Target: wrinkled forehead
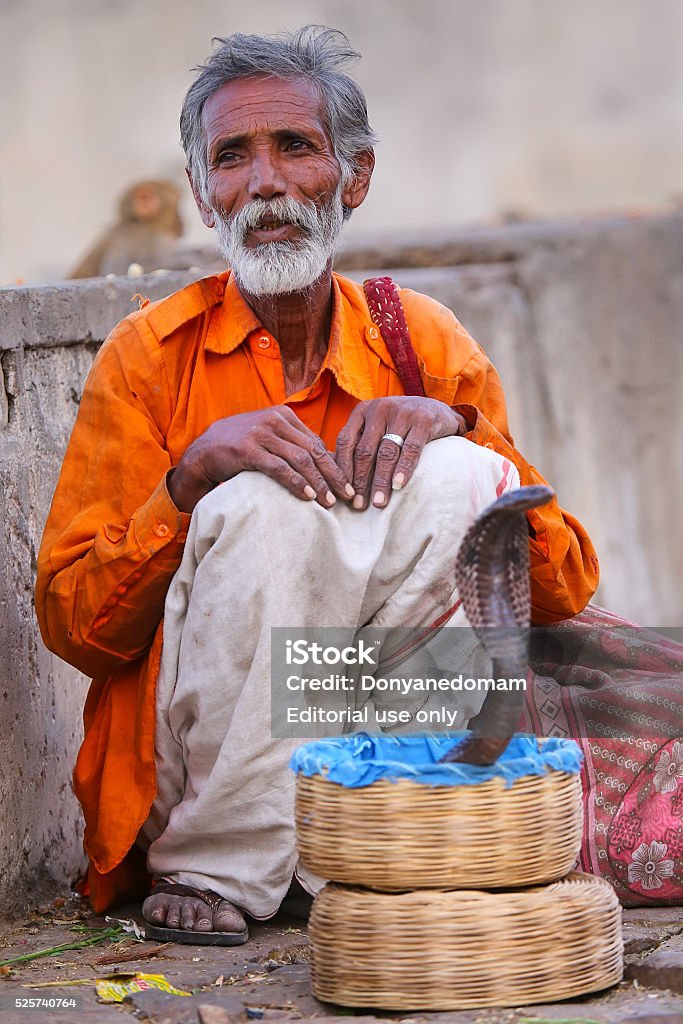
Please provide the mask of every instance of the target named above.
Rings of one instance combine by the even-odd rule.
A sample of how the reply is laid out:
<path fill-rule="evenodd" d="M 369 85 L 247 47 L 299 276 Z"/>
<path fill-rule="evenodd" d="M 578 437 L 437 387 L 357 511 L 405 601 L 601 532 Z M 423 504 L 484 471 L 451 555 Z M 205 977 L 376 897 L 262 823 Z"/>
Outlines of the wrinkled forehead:
<path fill-rule="evenodd" d="M 202 120 L 208 147 L 218 138 L 233 138 L 252 137 L 286 131 L 305 131 L 317 133 L 330 143 L 330 137 L 325 115 L 324 104 L 318 88 L 308 80 L 301 78 L 281 78 L 261 75 L 227 82 L 212 94 L 203 105 Z"/>

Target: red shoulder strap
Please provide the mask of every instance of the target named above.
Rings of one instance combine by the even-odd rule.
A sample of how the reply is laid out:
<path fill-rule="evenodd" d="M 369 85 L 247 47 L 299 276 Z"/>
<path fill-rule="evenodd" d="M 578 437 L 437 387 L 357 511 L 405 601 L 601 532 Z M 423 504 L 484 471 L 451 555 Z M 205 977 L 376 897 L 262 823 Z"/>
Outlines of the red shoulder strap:
<path fill-rule="evenodd" d="M 379 329 L 391 356 L 400 379 L 407 395 L 423 396 L 425 395 L 416 355 L 411 342 L 410 336 L 397 286 L 389 276 L 367 279 L 363 285 L 370 313 L 373 321 Z"/>

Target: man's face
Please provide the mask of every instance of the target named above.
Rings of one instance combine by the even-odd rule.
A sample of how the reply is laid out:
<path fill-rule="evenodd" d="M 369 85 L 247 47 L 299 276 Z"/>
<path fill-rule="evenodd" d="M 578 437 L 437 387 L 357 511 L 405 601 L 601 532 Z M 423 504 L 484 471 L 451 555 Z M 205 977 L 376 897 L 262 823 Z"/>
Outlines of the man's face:
<path fill-rule="evenodd" d="M 344 196 L 340 167 L 333 150 L 316 90 L 304 80 L 287 80 L 259 77 L 227 83 L 209 98 L 204 107 L 203 118 L 207 141 L 207 209 L 200 208 L 205 224 L 217 227 L 221 249 L 243 286 L 253 294 L 279 293 L 302 289 L 322 275 L 332 255 L 342 223 Z"/>

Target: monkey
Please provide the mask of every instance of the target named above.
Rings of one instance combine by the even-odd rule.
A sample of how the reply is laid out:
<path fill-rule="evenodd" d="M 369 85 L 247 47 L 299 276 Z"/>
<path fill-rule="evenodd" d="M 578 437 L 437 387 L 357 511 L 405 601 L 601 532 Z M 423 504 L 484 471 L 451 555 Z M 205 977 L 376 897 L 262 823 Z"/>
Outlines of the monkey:
<path fill-rule="evenodd" d="M 175 240 L 181 236 L 184 227 L 179 212 L 180 191 L 172 182 L 161 180 L 145 180 L 131 185 L 121 196 L 119 204 L 119 221 L 99 238 L 67 277 L 73 279 L 110 274 L 126 274 L 131 264 L 138 263 L 147 272 L 163 268 L 172 251 Z"/>

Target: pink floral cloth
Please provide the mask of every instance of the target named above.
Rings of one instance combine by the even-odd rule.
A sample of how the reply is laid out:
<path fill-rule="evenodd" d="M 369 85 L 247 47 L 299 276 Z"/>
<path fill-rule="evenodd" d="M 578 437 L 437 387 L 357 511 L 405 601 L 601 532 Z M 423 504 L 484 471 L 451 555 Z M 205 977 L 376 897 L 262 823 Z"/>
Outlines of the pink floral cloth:
<path fill-rule="evenodd" d="M 585 814 L 584 834 L 580 860 L 581 869 L 608 879 L 624 905 L 683 904 L 683 645 L 591 605 L 580 615 L 549 630 L 532 631 L 531 668 L 521 729 L 541 735 L 570 736 L 580 744 L 585 758 L 582 774 Z"/>

